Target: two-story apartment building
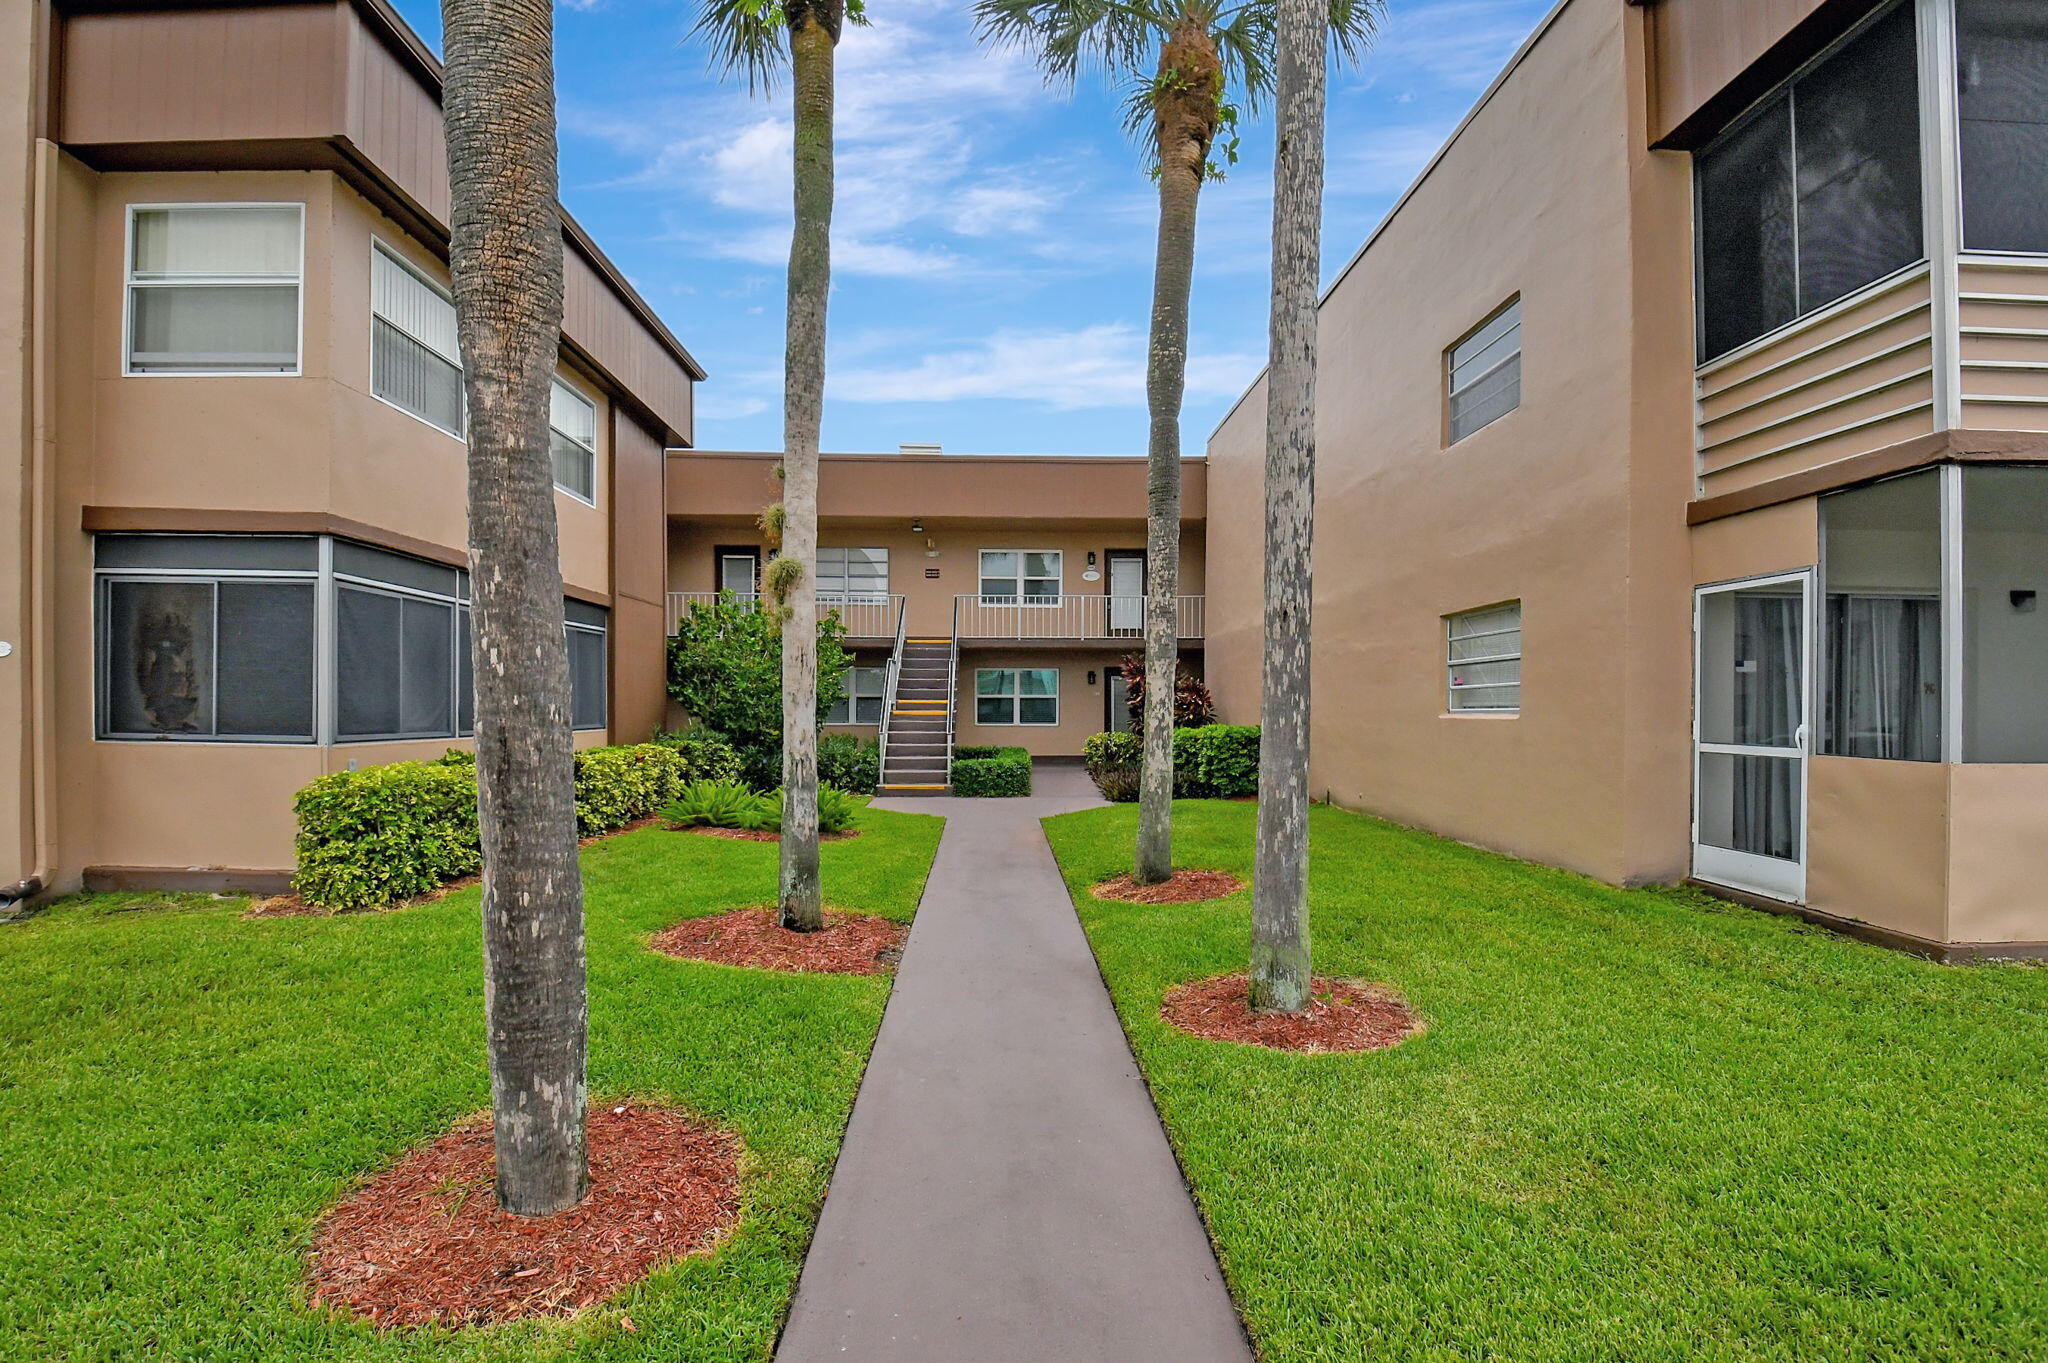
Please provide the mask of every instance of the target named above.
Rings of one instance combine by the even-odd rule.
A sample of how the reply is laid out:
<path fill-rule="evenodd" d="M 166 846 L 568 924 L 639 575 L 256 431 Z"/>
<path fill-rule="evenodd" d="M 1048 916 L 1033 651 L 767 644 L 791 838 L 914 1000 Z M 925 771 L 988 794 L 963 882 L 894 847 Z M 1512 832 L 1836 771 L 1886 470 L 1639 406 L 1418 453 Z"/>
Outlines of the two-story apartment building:
<path fill-rule="evenodd" d="M 1943 956 L 2038 954 L 2048 938 L 2048 394 L 2048 6 L 2030 0 L 1563 0 L 1331 288 L 1323 302 L 1313 782 L 1338 801 L 1616 882 L 1697 881 Z M 1256 713 L 1263 389 L 1255 385 L 1212 438 L 1211 592 L 1209 681 L 1231 719 Z"/>
<path fill-rule="evenodd" d="M 821 457 L 819 591 L 844 622 L 856 659 L 834 727 L 884 740 L 885 784 L 904 790 L 942 788 L 951 745 L 1015 745 L 1045 756 L 1077 756 L 1087 736 L 1128 724 L 1121 659 L 1143 649 L 1147 468 L 1143 458 L 952 455 L 908 445 L 894 454 L 829 454 Z M 778 497 L 773 454 L 678 451 L 669 458 L 669 600 L 672 616 L 725 591 L 752 600 L 768 553 L 757 523 L 763 508 Z M 1205 462 L 1189 458 L 1182 465 L 1183 534 L 1178 607 L 1182 655 L 1193 672 L 1201 671 L 1207 510 Z"/>
<path fill-rule="evenodd" d="M 445 263 L 448 192 L 434 57 L 381 0 L 229 0 L 201 5 L 128 0 L 21 0 L 0 11 L 0 412 L 11 456 L 0 494 L 7 534 L 0 588 L 0 888 L 11 897 L 91 883 L 259 887 L 282 882 L 293 863 L 292 794 L 322 773 L 440 752 L 469 733 L 464 404 Z M 552 436 L 578 741 L 648 734 L 664 717 L 665 450 L 689 443 L 696 362 L 581 230 L 565 217 L 566 314 Z"/>

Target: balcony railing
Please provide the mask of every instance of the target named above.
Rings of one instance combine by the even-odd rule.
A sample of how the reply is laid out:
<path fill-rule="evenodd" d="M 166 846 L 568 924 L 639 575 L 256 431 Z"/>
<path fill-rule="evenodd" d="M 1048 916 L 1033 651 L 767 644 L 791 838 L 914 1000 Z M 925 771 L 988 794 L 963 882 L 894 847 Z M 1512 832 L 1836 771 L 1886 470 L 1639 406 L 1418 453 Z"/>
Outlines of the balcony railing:
<path fill-rule="evenodd" d="M 1058 597 L 1003 597 L 968 594 L 955 597 L 953 634 L 956 639 L 1067 640 L 1088 641 L 1119 640 L 1143 641 L 1145 597 L 1132 595 L 1077 594 Z M 1204 596 L 1192 595 L 1177 598 L 1178 635 L 1182 639 L 1204 638 Z"/>
<path fill-rule="evenodd" d="M 906 599 L 902 594 L 882 595 L 852 595 L 827 592 L 819 595 L 819 612 L 837 612 L 849 638 L 889 639 L 897 637 Z M 695 606 L 713 604 L 723 595 L 750 609 L 759 609 L 760 599 L 757 595 L 703 591 L 667 592 L 667 630 L 672 636 L 685 614 Z"/>

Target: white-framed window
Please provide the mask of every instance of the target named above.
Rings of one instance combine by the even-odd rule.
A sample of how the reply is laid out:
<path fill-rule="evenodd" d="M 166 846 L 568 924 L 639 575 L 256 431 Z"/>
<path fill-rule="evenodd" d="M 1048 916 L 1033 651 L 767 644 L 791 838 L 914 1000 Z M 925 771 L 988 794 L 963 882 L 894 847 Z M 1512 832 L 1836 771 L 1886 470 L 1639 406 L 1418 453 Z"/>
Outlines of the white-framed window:
<path fill-rule="evenodd" d="M 1521 301 L 1518 295 L 1447 352 L 1448 381 L 1447 446 L 1455 444 L 1518 408 L 1521 395 Z"/>
<path fill-rule="evenodd" d="M 1518 600 L 1477 610 L 1446 616 L 1448 709 L 1453 712 L 1519 712 L 1522 650 L 1522 605 Z"/>
<path fill-rule="evenodd" d="M 136 534 L 98 536 L 95 541 L 96 733 L 102 739 L 290 743 L 339 743 L 407 738 L 454 738 L 473 733 L 468 575 L 464 570 L 339 539 L 309 536 Z M 572 724 L 580 730 L 605 727 L 607 612 L 601 606 L 565 599 L 564 620 L 570 658 Z"/>
<path fill-rule="evenodd" d="M 854 602 L 869 603 L 886 601 L 889 590 L 889 553 L 886 548 L 820 547 L 817 552 L 817 588 L 821 600 L 832 602 Z"/>
<path fill-rule="evenodd" d="M 1058 604 L 1062 597 L 1062 550 L 1026 550 L 982 549 L 979 555 L 979 591 L 984 604 Z"/>
<path fill-rule="evenodd" d="M 124 323 L 124 373 L 131 375 L 199 374 L 294 375 L 300 368 L 304 209 L 297 203 L 131 205 L 128 210 Z"/>
<path fill-rule="evenodd" d="M 1019 725 L 1028 726 L 1053 726 L 1059 723 L 1059 671 L 1055 668 L 986 668 L 976 670 L 976 723 L 985 726 Z"/>
<path fill-rule="evenodd" d="M 559 377 L 554 380 L 551 392 L 550 421 L 551 452 L 555 486 L 582 501 L 595 506 L 596 408 L 592 401 Z"/>
<path fill-rule="evenodd" d="M 847 669 L 843 678 L 844 695 L 829 711 L 825 722 L 829 724 L 880 725 L 887 669 L 881 667 L 855 666 Z"/>
<path fill-rule="evenodd" d="M 454 305 L 447 292 L 381 242 L 373 242 L 372 261 L 371 385 L 374 396 L 459 439 L 465 434 L 465 398 Z"/>

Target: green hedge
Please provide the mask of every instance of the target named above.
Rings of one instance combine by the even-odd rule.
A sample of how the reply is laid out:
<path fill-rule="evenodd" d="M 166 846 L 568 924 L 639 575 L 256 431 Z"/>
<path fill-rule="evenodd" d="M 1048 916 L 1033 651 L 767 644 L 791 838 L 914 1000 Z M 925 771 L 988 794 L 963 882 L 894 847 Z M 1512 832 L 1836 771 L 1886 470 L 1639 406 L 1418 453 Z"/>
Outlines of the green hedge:
<path fill-rule="evenodd" d="M 1232 798 L 1257 795 L 1259 727 L 1255 726 L 1207 725 L 1174 730 L 1173 741 L 1175 798 Z M 1083 754 L 1086 768 L 1105 800 L 1128 802 L 1138 799 L 1142 761 L 1142 742 L 1135 733 L 1117 731 L 1095 734 L 1085 741 Z"/>
<path fill-rule="evenodd" d="M 844 791 L 861 794 L 874 794 L 878 788 L 880 773 L 880 749 L 877 743 L 849 733 L 829 733 L 820 736 L 817 755 L 819 781 Z"/>
<path fill-rule="evenodd" d="M 970 747 L 955 748 L 951 771 L 952 794 L 964 797 L 1013 797 L 1030 795 L 1032 788 L 1032 760 L 1027 750 L 1021 747 Z"/>
<path fill-rule="evenodd" d="M 479 871 L 481 863 L 474 756 L 467 751 L 452 750 L 439 759 L 391 764 L 321 777 L 301 791 L 294 802 L 297 819 L 295 891 L 310 904 L 337 909 L 376 908 L 433 890 L 447 881 Z M 644 743 L 578 751 L 575 758 L 576 808 L 580 833 L 586 836 L 611 830 L 656 812 L 699 776 L 697 763 L 716 770 L 730 760 L 730 752 Z"/>

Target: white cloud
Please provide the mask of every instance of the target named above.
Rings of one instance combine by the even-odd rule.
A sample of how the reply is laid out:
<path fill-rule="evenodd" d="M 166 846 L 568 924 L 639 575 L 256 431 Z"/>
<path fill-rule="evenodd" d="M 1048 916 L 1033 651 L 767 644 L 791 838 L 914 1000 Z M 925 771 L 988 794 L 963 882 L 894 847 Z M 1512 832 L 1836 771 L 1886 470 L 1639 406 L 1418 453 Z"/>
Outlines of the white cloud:
<path fill-rule="evenodd" d="M 1438 0 L 1392 7 L 1364 67 L 1368 80 L 1384 80 L 1389 73 L 1438 88 L 1447 86 L 1475 90 L 1490 82 L 1529 34 L 1550 0 Z"/>
<path fill-rule="evenodd" d="M 1001 330 L 983 340 L 923 355 L 903 364 L 833 369 L 829 375 L 830 396 L 841 401 L 905 403 L 995 399 L 1034 403 L 1058 410 L 1143 406 L 1145 394 L 1145 337 L 1127 323 L 1105 323 L 1072 330 Z M 1263 359 L 1255 355 L 1197 353 L 1190 357 L 1186 386 L 1190 398 L 1235 395 L 1257 371 Z"/>

